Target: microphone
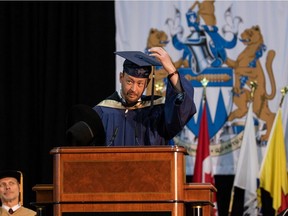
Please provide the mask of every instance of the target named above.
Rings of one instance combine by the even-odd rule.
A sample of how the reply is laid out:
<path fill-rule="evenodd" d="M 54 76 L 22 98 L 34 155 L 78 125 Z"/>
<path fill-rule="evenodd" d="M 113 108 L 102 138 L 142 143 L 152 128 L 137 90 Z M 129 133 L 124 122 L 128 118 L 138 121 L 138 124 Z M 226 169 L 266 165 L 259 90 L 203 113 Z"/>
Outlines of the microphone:
<path fill-rule="evenodd" d="M 110 140 L 108 146 L 111 146 L 113 143 L 117 135 L 118 131 L 118 127 L 116 128 L 115 129 L 113 135 Z"/>
<path fill-rule="evenodd" d="M 139 146 L 140 144 L 139 145 L 138 135 L 138 131 L 136 127 L 135 128 L 135 140 L 137 145 Z"/>

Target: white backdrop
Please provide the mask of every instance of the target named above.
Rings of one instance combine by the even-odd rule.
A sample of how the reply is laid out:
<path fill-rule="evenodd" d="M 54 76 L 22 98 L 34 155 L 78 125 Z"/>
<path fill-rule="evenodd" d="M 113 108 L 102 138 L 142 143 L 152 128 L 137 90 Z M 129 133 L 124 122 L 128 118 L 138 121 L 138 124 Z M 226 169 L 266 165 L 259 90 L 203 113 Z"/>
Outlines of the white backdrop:
<path fill-rule="evenodd" d="M 266 80 L 266 90 L 268 94 L 272 91 L 268 75 L 265 67 L 267 51 L 273 49 L 276 53 L 272 66 L 276 84 L 276 95 L 273 99 L 269 101 L 269 107 L 272 112 L 276 113 L 282 96 L 281 89 L 288 85 L 288 2 L 284 1 L 214 1 L 216 21 L 216 25 L 219 29 L 219 34 L 224 38 L 221 31 L 222 27 L 228 23 L 225 17 L 225 13 L 230 6 L 233 17 L 241 17 L 243 22 L 238 25 L 238 38 L 245 29 L 258 25 L 261 30 L 267 50 L 260 59 L 264 72 Z M 167 33 L 169 42 L 165 47 L 174 61 L 178 60 L 184 52 L 176 49 L 173 45 L 171 35 L 178 30 L 173 28 L 165 22 L 169 19 L 177 22 L 182 28 L 182 40 L 187 39 L 191 33 L 187 24 L 186 17 L 186 13 L 195 1 L 121 1 L 117 0 L 115 4 L 116 32 L 116 47 L 117 51 L 123 51 L 134 50 L 145 51 L 148 35 L 151 28 L 155 28 Z M 230 143 L 230 147 L 229 151 L 223 151 L 216 153 L 211 153 L 213 159 L 214 169 L 214 174 L 234 174 L 239 152 L 239 144 L 234 145 Z M 193 174 L 195 142 L 194 141 L 195 134 L 190 132 L 186 135 L 190 140 L 184 146 L 190 150 L 192 156 L 187 157 L 187 174 Z M 283 122 L 286 145 L 286 156 L 287 154 L 288 132 L 287 128 L 288 116 L 288 98 L 285 98 L 282 106 L 283 112 Z M 238 40 L 235 48 L 225 50 L 228 57 L 235 60 L 241 52 L 245 49 L 245 45 Z M 217 115 L 213 106 L 213 100 L 218 97 L 219 92 L 212 88 L 207 88 L 207 99 L 210 104 L 212 119 Z M 118 73 L 122 70 L 123 59 L 116 57 L 116 89 L 119 90 L 119 77 Z M 196 104 L 200 104 L 203 88 L 195 87 L 195 100 Z M 231 95 L 224 93 L 224 97 L 225 103 L 228 107 L 232 100 Z M 215 142 L 214 150 L 221 149 L 225 144 Z M 265 145 L 259 147 L 260 160 L 265 149 Z M 176 21 L 175 14 L 176 8 L 180 13 L 180 19 Z M 198 119 L 198 112 L 194 118 Z"/>

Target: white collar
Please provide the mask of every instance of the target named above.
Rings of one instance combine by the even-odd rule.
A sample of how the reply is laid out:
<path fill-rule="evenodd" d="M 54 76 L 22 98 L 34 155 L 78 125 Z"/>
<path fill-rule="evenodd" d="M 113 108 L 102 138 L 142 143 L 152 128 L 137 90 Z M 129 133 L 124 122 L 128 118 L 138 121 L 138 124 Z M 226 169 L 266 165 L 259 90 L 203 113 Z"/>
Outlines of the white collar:
<path fill-rule="evenodd" d="M 18 203 L 17 205 L 13 206 L 13 207 L 9 207 L 3 204 L 2 207 L 3 208 L 7 210 L 7 211 L 11 208 L 12 208 L 12 209 L 14 212 L 20 208 L 22 206 Z"/>

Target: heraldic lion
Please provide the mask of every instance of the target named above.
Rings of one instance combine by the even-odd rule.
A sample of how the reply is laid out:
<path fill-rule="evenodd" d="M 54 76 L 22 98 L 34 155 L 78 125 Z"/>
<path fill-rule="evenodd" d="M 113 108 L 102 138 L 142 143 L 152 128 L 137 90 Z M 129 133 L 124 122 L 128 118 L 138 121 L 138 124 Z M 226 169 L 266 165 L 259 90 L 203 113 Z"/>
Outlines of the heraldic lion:
<path fill-rule="evenodd" d="M 241 34 L 241 40 L 246 47 L 244 49 L 240 54 L 235 61 L 228 58 L 226 64 L 234 69 L 235 81 L 233 88 L 233 102 L 237 108 L 231 112 L 228 118 L 228 121 L 232 121 L 237 118 L 241 118 L 245 116 L 248 110 L 248 103 L 251 97 L 251 89 L 245 87 L 250 85 L 251 82 L 256 82 L 257 86 L 254 92 L 253 103 L 253 111 L 257 117 L 265 122 L 266 126 L 266 133 L 261 136 L 261 141 L 267 141 L 270 133 L 275 116 L 275 113 L 271 112 L 267 102 L 275 97 L 276 90 L 275 81 L 272 68 L 272 63 L 275 56 L 275 50 L 269 50 L 268 52 L 266 62 L 266 70 L 267 70 L 271 85 L 271 92 L 268 96 L 266 89 L 265 75 L 259 59 L 262 55 L 262 52 L 265 51 L 265 47 L 262 34 L 259 26 L 254 26 L 247 29 Z"/>

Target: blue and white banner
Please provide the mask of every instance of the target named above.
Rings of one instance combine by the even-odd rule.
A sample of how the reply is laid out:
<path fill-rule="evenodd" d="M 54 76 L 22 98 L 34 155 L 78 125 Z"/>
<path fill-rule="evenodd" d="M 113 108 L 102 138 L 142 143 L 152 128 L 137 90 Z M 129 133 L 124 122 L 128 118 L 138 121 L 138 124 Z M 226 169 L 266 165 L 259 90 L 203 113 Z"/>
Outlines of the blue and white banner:
<path fill-rule="evenodd" d="M 185 146 L 189 153 L 187 157 L 187 174 L 193 174 L 193 172 L 200 118 L 202 111 L 201 103 L 203 91 L 201 81 L 204 77 L 209 81 L 206 90 L 208 110 L 207 110 L 210 140 L 210 149 L 213 162 L 213 174 L 235 174 L 236 166 L 238 159 L 250 97 L 254 96 L 253 108 L 257 142 L 259 163 L 260 164 L 280 101 L 285 94 L 282 89 L 288 85 L 288 2 L 284 1 L 165 1 L 118 1 L 115 4 L 116 34 L 116 45 L 117 51 L 139 50 L 144 52 L 152 46 L 163 46 L 171 56 L 180 73 L 184 74 L 195 88 L 195 101 L 198 112 L 179 135 L 172 140 L 179 145 Z M 165 94 L 165 77 L 156 71 L 156 94 Z M 288 131 L 286 127 L 288 120 L 288 99 L 284 97 L 283 106 L 283 123 L 286 139 L 286 153 L 287 149 Z M 116 89 L 119 90 L 119 73 L 122 69 L 123 59 L 116 57 Z M 257 85 L 256 90 L 252 92 L 251 85 Z"/>

